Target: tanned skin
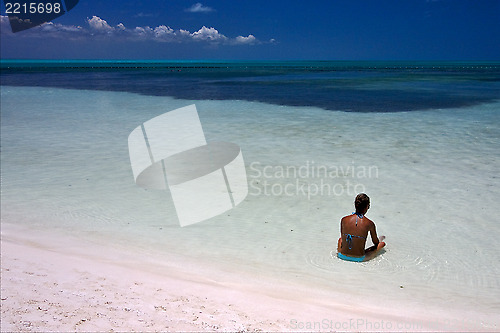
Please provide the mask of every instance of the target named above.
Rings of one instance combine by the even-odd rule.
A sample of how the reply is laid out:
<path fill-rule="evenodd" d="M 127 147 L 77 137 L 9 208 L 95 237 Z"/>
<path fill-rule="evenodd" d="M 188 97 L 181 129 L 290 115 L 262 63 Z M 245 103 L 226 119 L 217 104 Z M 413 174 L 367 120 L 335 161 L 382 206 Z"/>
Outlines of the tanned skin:
<path fill-rule="evenodd" d="M 361 219 L 355 214 L 346 216 L 341 219 L 341 237 L 338 241 L 338 252 L 348 256 L 359 257 L 365 255 L 365 260 L 371 259 L 375 254 L 378 251 L 386 245 L 382 240 L 386 237 L 382 236 L 378 239 L 375 223 L 365 216 L 365 215 L 369 208 L 369 204 L 362 212 L 357 212 L 363 215 Z M 346 234 L 364 237 L 365 238 L 352 237 L 352 245 L 350 250 L 346 240 Z M 374 245 L 365 249 L 367 235 L 369 231 L 372 241 Z M 357 225 L 355 224 L 357 219 Z"/>

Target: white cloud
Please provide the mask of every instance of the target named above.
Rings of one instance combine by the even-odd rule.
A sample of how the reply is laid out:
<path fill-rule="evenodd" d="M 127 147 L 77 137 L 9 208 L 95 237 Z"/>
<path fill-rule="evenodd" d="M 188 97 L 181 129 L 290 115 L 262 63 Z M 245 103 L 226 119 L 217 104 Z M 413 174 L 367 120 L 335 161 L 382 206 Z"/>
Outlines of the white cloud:
<path fill-rule="evenodd" d="M 48 22 L 40 27 L 40 30 L 46 32 L 53 32 L 55 33 L 60 32 L 75 33 L 79 33 L 83 32 L 83 28 L 79 26 L 72 26 L 59 24 L 55 24 L 51 22 Z"/>
<path fill-rule="evenodd" d="M 0 15 L 0 33 L 3 34 L 7 34 L 12 33 L 10 25 L 9 17 L 7 16 Z M 18 20 L 16 21 L 20 24 L 31 24 L 31 20 L 29 19 L 20 19 L 16 17 L 14 20 Z"/>
<path fill-rule="evenodd" d="M 8 16 L 6 16 L 0 15 L 0 33 L 2 34 L 6 34 L 11 33 L 11 29 L 9 21 Z"/>
<path fill-rule="evenodd" d="M 179 35 L 184 37 L 188 37 L 192 34 L 189 31 L 182 29 L 179 30 Z"/>
<path fill-rule="evenodd" d="M 68 25 L 63 25 L 58 23 L 48 22 L 42 25 L 14 34 L 11 29 L 9 20 L 8 16 L 0 15 L 0 31 L 2 35 L 18 36 L 21 38 L 25 36 L 28 37 L 46 37 L 57 38 L 76 39 L 86 35 L 90 35 L 89 30 L 84 28 L 80 26 Z"/>
<path fill-rule="evenodd" d="M 133 34 L 140 37 L 146 37 L 152 35 L 154 30 L 151 28 L 147 26 L 145 27 L 137 27 L 133 30 Z"/>
<path fill-rule="evenodd" d="M 97 16 L 87 19 L 87 27 L 69 25 L 65 25 L 49 22 L 39 26 L 14 34 L 11 32 L 9 20 L 7 16 L 0 15 L 0 22 L 3 35 L 7 34 L 21 38 L 26 37 L 37 37 L 41 38 L 48 37 L 55 38 L 84 39 L 108 39 L 140 41 L 175 42 L 180 43 L 193 42 L 228 45 L 250 45 L 262 43 L 255 36 L 251 34 L 246 37 L 240 36 L 234 38 L 230 38 L 226 36 L 213 27 L 208 27 L 204 26 L 197 31 L 193 32 L 183 29 L 176 30 L 166 25 L 160 25 L 154 28 L 148 26 L 131 28 L 126 27 L 122 22 L 115 26 L 110 25 L 107 21 Z"/>
<path fill-rule="evenodd" d="M 191 34 L 191 35 L 194 40 L 215 41 L 222 41 L 227 40 L 227 37 L 222 34 L 220 34 L 214 27 L 208 28 L 204 26 L 201 29 Z"/>
<path fill-rule="evenodd" d="M 154 17 L 157 15 L 150 13 L 146 13 L 140 12 L 133 16 L 135 17 L 144 18 L 150 17 Z"/>
<path fill-rule="evenodd" d="M 99 17 L 95 16 L 94 15 L 91 19 L 87 19 L 87 21 L 91 29 L 92 29 L 99 32 L 106 32 L 108 33 L 113 31 L 114 29 L 104 20 Z"/>
<path fill-rule="evenodd" d="M 175 36 L 175 33 L 173 29 L 169 27 L 164 25 L 157 26 L 154 30 L 155 37 L 160 38 Z"/>
<path fill-rule="evenodd" d="M 257 41 L 256 37 L 253 35 L 251 34 L 246 37 L 240 36 L 236 37 L 234 41 L 235 44 L 255 44 Z"/>
<path fill-rule="evenodd" d="M 189 8 L 185 10 L 188 12 L 197 13 L 207 12 L 211 12 L 215 10 L 210 7 L 204 6 L 204 5 L 200 3 L 197 3 L 193 5 Z"/>

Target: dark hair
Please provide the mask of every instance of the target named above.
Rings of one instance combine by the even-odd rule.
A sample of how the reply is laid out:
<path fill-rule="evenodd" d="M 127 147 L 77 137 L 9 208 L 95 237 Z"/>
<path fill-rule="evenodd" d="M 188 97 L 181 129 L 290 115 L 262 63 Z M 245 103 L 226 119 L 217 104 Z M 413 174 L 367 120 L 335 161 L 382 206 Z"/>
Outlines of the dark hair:
<path fill-rule="evenodd" d="M 365 211 L 370 205 L 370 199 L 366 194 L 362 193 L 361 193 L 356 196 L 354 203 L 356 209 L 356 213 L 361 213 L 359 214 L 365 213 Z"/>

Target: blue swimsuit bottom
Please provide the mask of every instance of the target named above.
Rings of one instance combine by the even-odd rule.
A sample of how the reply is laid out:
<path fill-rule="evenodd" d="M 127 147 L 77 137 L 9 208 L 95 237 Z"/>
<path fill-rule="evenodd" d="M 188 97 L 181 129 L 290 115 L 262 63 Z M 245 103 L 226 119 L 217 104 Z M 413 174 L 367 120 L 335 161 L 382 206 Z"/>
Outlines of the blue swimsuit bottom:
<path fill-rule="evenodd" d="M 365 260 L 365 255 L 361 256 L 362 257 L 357 257 L 347 256 L 341 253 L 337 253 L 338 258 L 348 261 L 359 262 L 361 262 Z"/>

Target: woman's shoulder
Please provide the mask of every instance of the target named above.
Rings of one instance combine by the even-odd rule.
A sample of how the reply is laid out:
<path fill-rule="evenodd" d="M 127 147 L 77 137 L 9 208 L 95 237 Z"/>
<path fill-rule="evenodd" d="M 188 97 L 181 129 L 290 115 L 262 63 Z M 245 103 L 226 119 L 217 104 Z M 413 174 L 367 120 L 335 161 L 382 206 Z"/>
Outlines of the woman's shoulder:
<path fill-rule="evenodd" d="M 370 219 L 368 217 L 364 216 L 364 222 L 365 222 L 369 225 L 374 225 L 374 222 Z"/>
<path fill-rule="evenodd" d="M 352 216 L 353 215 L 347 215 L 343 217 L 342 216 L 341 221 L 345 221 L 350 219 Z"/>

